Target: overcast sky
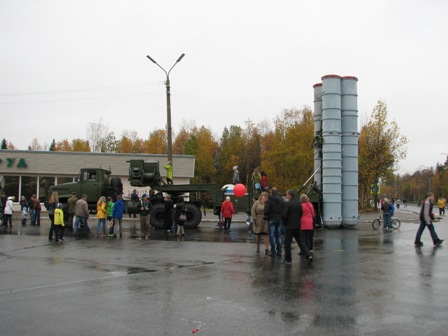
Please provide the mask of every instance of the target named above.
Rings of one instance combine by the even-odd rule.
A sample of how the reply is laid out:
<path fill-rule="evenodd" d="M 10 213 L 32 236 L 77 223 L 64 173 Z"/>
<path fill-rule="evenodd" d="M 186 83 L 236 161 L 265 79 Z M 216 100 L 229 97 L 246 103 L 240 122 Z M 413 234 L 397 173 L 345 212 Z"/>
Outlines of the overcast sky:
<path fill-rule="evenodd" d="M 124 130 L 135 130 L 141 138 L 147 138 L 150 132 L 166 126 L 165 73 L 146 58 L 148 54 L 168 70 L 182 53 L 187 54 L 170 73 L 172 100 L 172 123 L 174 133 L 184 124 L 210 127 L 219 138 L 225 126 L 236 125 L 244 127 L 244 121 L 271 121 L 286 108 L 313 107 L 313 84 L 321 82 L 321 77 L 327 74 L 358 77 L 358 107 L 360 124 L 365 123 L 379 99 L 387 102 L 390 118 L 399 124 L 401 133 L 409 138 L 407 159 L 399 163 L 400 173 L 410 172 L 445 161 L 448 150 L 446 143 L 448 74 L 448 0 L 415 0 L 311 0 L 272 1 L 260 0 L 180 0 L 176 1 L 132 0 L 0 0 L 0 138 L 5 138 L 21 149 L 26 149 L 34 137 L 43 145 L 64 139 L 85 138 L 88 124 L 102 119 L 119 138 Z"/>

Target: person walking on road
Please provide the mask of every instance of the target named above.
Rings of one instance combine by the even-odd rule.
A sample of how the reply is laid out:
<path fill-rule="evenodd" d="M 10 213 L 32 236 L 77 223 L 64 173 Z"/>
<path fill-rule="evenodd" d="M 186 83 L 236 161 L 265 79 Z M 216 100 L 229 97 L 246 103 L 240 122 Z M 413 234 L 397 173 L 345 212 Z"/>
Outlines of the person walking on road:
<path fill-rule="evenodd" d="M 299 245 L 302 254 L 308 259 L 309 263 L 311 263 L 313 259 L 308 248 L 304 242 L 301 235 L 301 228 L 302 206 L 299 200 L 296 196 L 296 192 L 291 189 L 287 191 L 286 196 L 288 200 L 283 208 L 282 213 L 282 217 L 286 227 L 285 234 L 285 258 L 284 263 L 288 265 L 292 264 L 291 250 L 291 246 L 293 237 Z"/>
<path fill-rule="evenodd" d="M 439 211 L 439 215 L 442 216 L 440 215 L 445 215 L 445 210 L 446 200 L 443 198 L 439 198 L 439 199 L 437 203 Z"/>
<path fill-rule="evenodd" d="M 420 247 L 424 245 L 421 241 L 421 237 L 424 230 L 427 227 L 430 233 L 434 245 L 437 246 L 441 245 L 444 240 L 440 239 L 435 231 L 434 224 L 433 226 L 433 221 L 435 218 L 433 211 L 434 193 L 429 193 L 426 199 L 423 203 L 421 207 L 420 216 L 420 224 L 416 236 L 414 243 L 416 247 Z"/>
<path fill-rule="evenodd" d="M 232 219 L 232 217 L 235 213 L 234 207 L 232 202 L 230 196 L 227 196 L 225 201 L 222 203 L 221 208 L 221 217 L 224 218 L 224 232 L 226 233 L 230 232 L 230 228 Z"/>
<path fill-rule="evenodd" d="M 270 249 L 270 256 L 274 257 L 282 255 L 282 239 L 281 235 L 282 227 L 282 211 L 284 204 L 283 199 L 278 195 L 278 191 L 276 187 L 270 189 L 270 194 L 264 208 L 264 218 L 268 221 Z"/>

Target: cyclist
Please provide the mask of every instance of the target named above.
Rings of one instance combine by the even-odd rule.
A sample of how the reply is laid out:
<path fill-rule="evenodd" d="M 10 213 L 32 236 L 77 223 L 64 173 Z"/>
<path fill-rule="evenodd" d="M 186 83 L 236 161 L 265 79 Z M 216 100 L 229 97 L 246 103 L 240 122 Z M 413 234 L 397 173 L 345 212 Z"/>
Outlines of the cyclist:
<path fill-rule="evenodd" d="M 381 209 L 383 212 L 383 217 L 384 223 L 383 230 L 387 231 L 392 230 L 391 221 L 391 205 L 389 202 L 388 198 L 384 198 L 384 201 L 382 205 L 381 204 Z"/>

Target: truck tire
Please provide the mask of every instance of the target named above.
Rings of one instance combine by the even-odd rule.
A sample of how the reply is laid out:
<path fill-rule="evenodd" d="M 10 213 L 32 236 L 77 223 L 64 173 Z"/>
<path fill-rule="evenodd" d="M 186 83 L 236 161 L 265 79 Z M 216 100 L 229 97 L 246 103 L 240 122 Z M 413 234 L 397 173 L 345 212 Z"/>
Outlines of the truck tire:
<path fill-rule="evenodd" d="M 151 211 L 150 220 L 150 224 L 156 229 L 164 229 L 164 215 L 165 217 L 164 204 L 162 203 L 158 203 L 153 206 L 153 207 Z"/>
<path fill-rule="evenodd" d="M 187 216 L 187 220 L 184 225 L 185 229 L 192 229 L 197 228 L 200 223 L 202 218 L 202 214 L 199 208 L 194 204 L 186 203 Z M 153 206 L 151 213 L 151 225 L 156 229 L 165 229 L 164 221 L 165 211 L 164 207 L 164 203 L 158 203 Z"/>
<path fill-rule="evenodd" d="M 200 210 L 195 204 L 187 203 L 186 202 L 187 216 L 187 220 L 184 225 L 185 229 L 193 229 L 197 228 L 200 223 L 202 218 L 202 214 Z"/>

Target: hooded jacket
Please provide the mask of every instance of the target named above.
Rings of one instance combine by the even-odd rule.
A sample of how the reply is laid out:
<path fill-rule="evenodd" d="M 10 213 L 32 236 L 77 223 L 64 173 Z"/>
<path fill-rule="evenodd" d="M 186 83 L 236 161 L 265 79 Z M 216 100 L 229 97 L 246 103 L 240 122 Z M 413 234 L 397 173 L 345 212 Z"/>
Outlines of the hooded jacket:
<path fill-rule="evenodd" d="M 270 221 L 281 221 L 282 219 L 282 210 L 285 203 L 281 197 L 277 195 L 270 195 L 265 205 L 264 210 L 264 217 L 265 217 Z"/>

